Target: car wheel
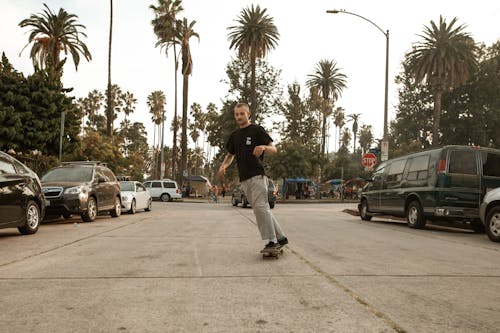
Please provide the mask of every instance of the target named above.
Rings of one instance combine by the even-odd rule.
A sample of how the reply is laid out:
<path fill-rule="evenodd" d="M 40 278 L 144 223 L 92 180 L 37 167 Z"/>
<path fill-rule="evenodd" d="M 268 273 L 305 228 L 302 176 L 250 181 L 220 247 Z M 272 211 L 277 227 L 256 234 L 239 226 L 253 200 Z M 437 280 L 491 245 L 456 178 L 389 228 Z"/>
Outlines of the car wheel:
<path fill-rule="evenodd" d="M 149 199 L 147 207 L 146 206 L 145 211 L 151 211 L 152 209 L 152 199 Z"/>
<path fill-rule="evenodd" d="M 407 210 L 407 223 L 409 227 L 413 228 L 420 229 L 424 227 L 426 223 L 426 221 L 423 214 L 423 210 L 420 204 L 420 203 L 416 200 L 409 203 Z"/>
<path fill-rule="evenodd" d="M 72 214 L 66 213 L 61 215 L 64 217 L 62 218 L 66 219 L 70 219 L 72 216 Z"/>
<path fill-rule="evenodd" d="M 372 216 L 368 214 L 368 203 L 366 199 L 363 199 L 360 205 L 359 211 L 361 219 L 361 220 L 366 221 L 371 221 L 372 217 Z"/>
<path fill-rule="evenodd" d="M 110 211 L 110 215 L 115 218 L 120 216 L 121 214 L 121 202 L 119 197 L 115 197 L 115 203 L 114 208 Z"/>
<path fill-rule="evenodd" d="M 270 209 L 273 209 L 275 206 L 275 202 L 269 202 Z"/>
<path fill-rule="evenodd" d="M 97 215 L 97 205 L 96 201 L 94 197 L 89 197 L 88 199 L 86 212 L 82 213 L 81 217 L 84 222 L 92 222 L 96 219 Z"/>
<path fill-rule="evenodd" d="M 232 196 L 232 206 L 238 206 L 238 202 L 234 196 Z"/>
<path fill-rule="evenodd" d="M 41 218 L 40 214 L 40 210 L 37 204 L 33 201 L 29 201 L 26 208 L 24 219 L 24 225 L 17 228 L 22 235 L 27 235 L 36 233 L 39 227 Z"/>
<path fill-rule="evenodd" d="M 242 206 L 243 208 L 247 208 L 248 206 L 248 202 L 245 196 L 242 196 Z"/>
<path fill-rule="evenodd" d="M 167 202 L 171 201 L 171 198 L 169 194 L 167 193 L 165 193 L 160 196 L 160 200 L 163 202 Z"/>
<path fill-rule="evenodd" d="M 498 207 L 493 207 L 488 213 L 486 220 L 485 227 L 486 232 L 491 241 L 496 242 L 500 242 L 500 206 L 496 206 Z"/>
<path fill-rule="evenodd" d="M 136 212 L 136 201 L 137 200 L 133 199 L 131 205 L 131 207 L 129 211 L 129 214 L 135 214 Z"/>

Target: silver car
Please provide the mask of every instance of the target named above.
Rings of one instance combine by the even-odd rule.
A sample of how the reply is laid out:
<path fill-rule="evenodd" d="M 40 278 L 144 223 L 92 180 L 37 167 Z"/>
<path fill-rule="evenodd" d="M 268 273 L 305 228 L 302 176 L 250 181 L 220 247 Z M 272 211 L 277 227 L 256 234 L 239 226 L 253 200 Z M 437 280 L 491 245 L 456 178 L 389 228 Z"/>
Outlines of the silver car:
<path fill-rule="evenodd" d="M 151 211 L 152 205 L 152 199 L 150 193 L 145 189 L 144 185 L 139 182 L 135 181 L 120 181 L 121 193 L 121 198 L 122 208 L 127 211 L 131 214 L 135 214 L 137 210 L 142 209 L 146 211 Z"/>
<path fill-rule="evenodd" d="M 500 242 L 500 188 L 497 188 L 490 191 L 486 194 L 480 207 L 480 217 L 485 227 L 486 232 L 491 241 Z"/>

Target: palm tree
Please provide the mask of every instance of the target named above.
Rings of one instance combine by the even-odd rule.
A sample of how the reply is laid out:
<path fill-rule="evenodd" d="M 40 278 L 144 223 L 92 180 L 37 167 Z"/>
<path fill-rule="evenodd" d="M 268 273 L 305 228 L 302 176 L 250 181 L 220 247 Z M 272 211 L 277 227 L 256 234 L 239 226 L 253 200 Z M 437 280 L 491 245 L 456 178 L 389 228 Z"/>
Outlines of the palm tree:
<path fill-rule="evenodd" d="M 158 128 L 158 136 L 159 140 L 163 141 L 164 137 L 163 130 L 159 127 L 165 122 L 165 109 L 166 99 L 165 94 L 161 91 L 153 91 L 147 98 L 147 106 L 149 107 L 153 122 Z M 156 153 L 155 142 L 153 142 L 153 157 L 155 166 L 154 171 L 154 175 L 158 175 L 157 157 Z M 160 148 L 163 149 L 163 144 Z M 160 173 L 161 171 L 161 165 L 160 167 Z M 161 174 L 160 177 L 164 177 Z M 159 138 L 161 134 L 161 139 Z M 156 134 L 156 128 L 155 131 Z M 163 161 L 160 162 L 163 163 Z"/>
<path fill-rule="evenodd" d="M 341 107 L 337 107 L 334 113 L 334 123 L 337 128 L 338 128 L 339 147 L 340 149 L 341 142 L 340 138 L 343 126 L 345 125 L 345 109 Z"/>
<path fill-rule="evenodd" d="M 82 36 L 87 37 L 81 30 L 85 29 L 84 25 L 78 23 L 78 15 L 70 14 L 61 8 L 57 14 L 44 4 L 45 9 L 40 14 L 33 14 L 27 19 L 22 20 L 19 24 L 20 27 L 30 27 L 31 31 L 29 37 L 29 41 L 25 48 L 32 43 L 30 56 L 35 67 L 46 68 L 54 72 L 61 72 L 66 59 L 60 60 L 60 53 L 63 51 L 65 55 L 71 53 L 76 71 L 80 61 L 80 53 L 89 62 L 92 57 L 86 45 L 82 40 Z"/>
<path fill-rule="evenodd" d="M 122 96 L 122 92 L 121 88 L 117 84 L 112 84 L 111 89 L 107 89 L 106 94 L 106 104 L 107 106 L 105 118 L 106 118 L 106 134 L 111 137 L 114 133 L 114 121 L 117 119 L 118 115 L 122 110 L 123 105 L 123 101 L 121 97 Z"/>
<path fill-rule="evenodd" d="M 129 115 L 135 111 L 135 104 L 137 103 L 137 99 L 134 97 L 133 93 L 127 91 L 123 95 L 122 93 L 122 97 L 124 104 L 124 106 L 123 111 L 125 115 L 125 121 Z"/>
<path fill-rule="evenodd" d="M 342 74 L 334 61 L 330 60 L 321 60 L 318 64 L 313 74 L 308 75 L 309 78 L 306 83 L 309 88 L 316 87 L 319 91 L 323 99 L 322 108 L 323 117 L 322 118 L 322 128 L 321 151 L 323 156 L 325 152 L 326 136 L 327 118 L 331 113 L 334 102 L 338 99 L 346 85 L 346 75 Z"/>
<path fill-rule="evenodd" d="M 112 89 L 111 72 L 111 61 L 112 41 L 112 37 L 113 15 L 113 2 L 114 1 L 110 0 L 110 23 L 109 30 L 108 53 L 108 70 L 107 95 L 106 114 L 109 115 L 113 113 L 113 108 L 110 102 L 112 99 L 111 93 Z M 107 134 L 111 137 L 112 128 L 111 124 L 107 121 Z"/>
<path fill-rule="evenodd" d="M 457 17 L 453 18 L 449 25 L 441 15 L 438 26 L 434 21 L 430 21 L 430 27 L 424 26 L 423 34 L 419 35 L 423 40 L 414 45 L 413 49 L 407 55 L 410 70 L 413 74 L 417 83 L 424 81 L 429 85 L 433 93 L 434 107 L 433 137 L 432 142 L 433 147 L 439 145 L 439 134 L 442 96 L 445 91 L 455 88 L 465 83 L 471 74 L 477 66 L 477 56 L 478 48 L 470 34 L 464 31 L 466 25 L 460 25 L 456 28 Z"/>
<path fill-rule="evenodd" d="M 182 21 L 178 21 L 177 26 L 177 38 L 180 42 L 181 47 L 182 63 L 183 85 L 182 126 L 181 149 L 181 170 L 183 174 L 187 166 L 187 130 L 188 108 L 188 93 L 189 77 L 192 73 L 193 65 L 193 61 L 190 49 L 190 40 L 193 36 L 199 39 L 199 35 L 193 30 L 196 21 L 189 22 L 185 17 Z"/>
<path fill-rule="evenodd" d="M 239 25 L 229 27 L 230 32 L 228 36 L 230 43 L 230 49 L 234 48 L 238 50 L 239 57 L 250 62 L 251 68 L 251 97 L 250 106 L 254 122 L 256 121 L 258 114 L 256 90 L 256 59 L 265 57 L 270 51 L 276 47 L 279 39 L 279 33 L 277 28 L 274 23 L 274 19 L 266 14 L 267 9 L 261 9 L 258 4 L 256 7 L 252 6 L 242 10 L 240 15 L 236 21 Z"/>
<path fill-rule="evenodd" d="M 165 49 L 167 56 L 170 47 L 173 47 L 174 59 L 174 109 L 174 115 L 173 122 L 177 125 L 178 111 L 178 98 L 177 100 L 178 93 L 177 74 L 179 61 L 176 47 L 179 43 L 176 37 L 177 35 L 177 25 L 178 21 L 176 17 L 183 9 L 181 5 L 181 0 L 158 0 L 158 6 L 151 5 L 149 8 L 153 10 L 155 17 L 151 22 L 154 31 L 157 37 L 156 47 L 166 48 Z M 172 178 L 176 178 L 177 145 L 177 137 L 178 127 L 174 125 L 173 134 L 173 147 L 172 170 Z M 162 125 L 164 128 L 164 123 Z"/>
<path fill-rule="evenodd" d="M 99 91 L 95 89 L 89 92 L 87 97 L 88 105 L 87 114 L 90 127 L 95 126 L 95 120 L 94 120 L 96 113 L 97 115 L 100 109 L 101 109 L 104 98 L 104 95 Z"/>
<path fill-rule="evenodd" d="M 360 113 L 354 113 L 356 114 L 352 114 L 348 115 L 349 121 L 351 121 L 353 122 L 352 126 L 353 138 L 353 151 L 355 154 L 356 150 L 356 139 L 358 131 L 358 122 L 360 115 Z"/>

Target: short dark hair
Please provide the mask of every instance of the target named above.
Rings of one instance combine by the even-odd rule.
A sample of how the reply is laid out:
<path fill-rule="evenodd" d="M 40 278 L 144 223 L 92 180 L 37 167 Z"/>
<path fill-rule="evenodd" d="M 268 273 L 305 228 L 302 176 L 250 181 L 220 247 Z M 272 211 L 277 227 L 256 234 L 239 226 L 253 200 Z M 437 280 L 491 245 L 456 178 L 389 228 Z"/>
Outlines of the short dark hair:
<path fill-rule="evenodd" d="M 250 109 L 249 104 L 244 102 L 238 102 L 235 107 L 235 109 L 242 107 L 246 107 L 249 111 Z"/>

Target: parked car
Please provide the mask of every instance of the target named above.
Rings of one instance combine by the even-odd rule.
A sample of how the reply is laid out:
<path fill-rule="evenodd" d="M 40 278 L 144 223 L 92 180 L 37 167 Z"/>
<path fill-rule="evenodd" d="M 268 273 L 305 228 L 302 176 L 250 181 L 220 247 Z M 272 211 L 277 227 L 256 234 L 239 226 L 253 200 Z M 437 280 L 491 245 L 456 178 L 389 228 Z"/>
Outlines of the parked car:
<path fill-rule="evenodd" d="M 121 215 L 121 204 L 120 185 L 112 171 L 102 163 L 98 162 L 67 162 L 60 166 L 49 170 L 41 179 L 42 185 L 46 200 L 47 211 L 47 215 L 56 216 L 62 216 L 67 219 L 73 214 L 79 214 L 84 222 L 91 222 L 95 220 L 98 214 L 109 212 L 112 217 L 117 217 Z"/>
<path fill-rule="evenodd" d="M 250 205 L 243 190 L 241 189 L 241 185 L 239 184 L 234 187 L 232 194 L 232 205 L 237 207 L 240 202 L 244 209 Z M 269 205 L 272 210 L 275 206 L 277 198 L 277 191 L 276 187 L 271 179 L 268 179 L 268 195 Z"/>
<path fill-rule="evenodd" d="M 491 241 L 500 242 L 500 188 L 497 188 L 490 191 L 486 194 L 480 207 L 480 217 L 485 227 L 486 232 Z"/>
<path fill-rule="evenodd" d="M 144 185 L 139 182 L 135 181 L 120 181 L 121 192 L 121 196 L 122 208 L 129 212 L 131 214 L 135 214 L 138 209 L 143 209 L 146 211 L 151 211 L 152 207 L 152 198 L 150 194 L 144 186 Z"/>
<path fill-rule="evenodd" d="M 152 180 L 144 182 L 144 185 L 154 199 L 159 199 L 164 202 L 170 202 L 174 199 L 181 199 L 182 197 L 181 191 L 178 186 L 177 182 L 169 179 L 164 179 L 162 180 Z"/>
<path fill-rule="evenodd" d="M 36 233 L 43 218 L 45 210 L 45 199 L 42 190 L 39 178 L 32 170 L 14 158 L 7 154 L 0 152 L 0 228 L 12 228 L 17 227 L 20 233 L 26 235 Z"/>
<path fill-rule="evenodd" d="M 479 207 L 485 194 L 490 190 L 500 186 L 500 150 L 467 146 L 446 146 L 441 148 L 429 150 L 397 158 L 381 163 L 374 172 L 371 180 L 362 190 L 359 206 L 360 215 L 362 220 L 370 220 L 373 214 L 385 214 L 397 216 L 406 216 L 408 226 L 415 228 L 424 228 L 427 219 L 436 221 L 445 220 L 465 223 L 477 232 L 484 231 L 484 225 L 480 222 Z"/>

